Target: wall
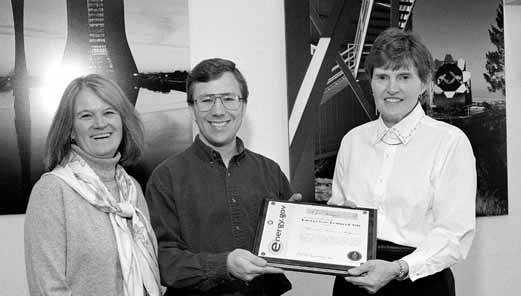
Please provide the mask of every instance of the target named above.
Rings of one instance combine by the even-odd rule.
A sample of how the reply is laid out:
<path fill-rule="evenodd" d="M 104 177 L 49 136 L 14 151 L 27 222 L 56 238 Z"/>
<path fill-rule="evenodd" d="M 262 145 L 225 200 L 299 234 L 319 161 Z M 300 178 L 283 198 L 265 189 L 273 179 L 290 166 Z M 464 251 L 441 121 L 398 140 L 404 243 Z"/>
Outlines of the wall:
<path fill-rule="evenodd" d="M 28 290 L 26 282 L 23 241 L 23 223 L 25 215 L 7 215 L 3 216 L 0 216 L 0 234 L 1 238 L 0 247 L 0 296 L 19 295 L 21 296 L 28 295 Z"/>
<path fill-rule="evenodd" d="M 289 172 L 288 138 L 287 123 L 286 82 L 284 38 L 283 0 L 250 1 L 232 0 L 223 1 L 189 0 L 190 43 L 190 58 L 192 66 L 204 58 L 215 57 L 221 57 L 233 60 L 246 79 L 250 90 L 250 96 L 247 106 L 247 115 L 238 134 L 252 150 L 268 156 L 278 162 L 285 173 Z"/>
<path fill-rule="evenodd" d="M 287 129 L 284 42 L 283 1 L 276 0 L 256 1 L 229 0 L 222 1 L 189 0 L 191 57 L 192 65 L 203 58 L 217 56 L 227 57 L 234 60 L 247 78 L 252 91 L 251 100 L 248 104 L 248 113 L 244 127 L 240 132 L 249 147 L 278 161 L 284 171 L 288 173 Z M 517 114 L 521 107 L 521 62 L 518 53 L 521 46 L 521 36 L 515 33 L 515 28 L 521 28 L 521 6 L 505 6 L 507 82 L 507 112 L 510 215 L 499 217 L 479 218 L 476 240 L 468 259 L 455 268 L 458 296 L 519 295 L 521 288 L 521 204 L 521 182 L 516 182 L 521 176 L 521 117 Z M 2 239 L 0 250 L 0 296 L 15 295 L 28 295 L 26 284 L 23 254 L 23 215 L 0 216 L 0 232 Z M 295 288 L 287 295 L 330 295 L 332 277 L 297 273 L 287 273 Z"/>

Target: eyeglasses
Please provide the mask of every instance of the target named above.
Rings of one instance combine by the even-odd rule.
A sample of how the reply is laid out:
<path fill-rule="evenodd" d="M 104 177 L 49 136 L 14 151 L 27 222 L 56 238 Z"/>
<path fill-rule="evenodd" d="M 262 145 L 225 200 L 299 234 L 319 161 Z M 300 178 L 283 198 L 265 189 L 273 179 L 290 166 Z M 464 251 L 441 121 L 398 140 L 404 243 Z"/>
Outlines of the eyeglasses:
<path fill-rule="evenodd" d="M 228 110 L 237 110 L 241 106 L 241 102 L 242 98 L 240 96 L 233 94 L 210 94 L 212 95 L 207 95 L 197 98 L 195 101 L 199 110 L 203 112 L 209 111 L 214 105 L 217 99 L 220 99 L 223 106 Z"/>

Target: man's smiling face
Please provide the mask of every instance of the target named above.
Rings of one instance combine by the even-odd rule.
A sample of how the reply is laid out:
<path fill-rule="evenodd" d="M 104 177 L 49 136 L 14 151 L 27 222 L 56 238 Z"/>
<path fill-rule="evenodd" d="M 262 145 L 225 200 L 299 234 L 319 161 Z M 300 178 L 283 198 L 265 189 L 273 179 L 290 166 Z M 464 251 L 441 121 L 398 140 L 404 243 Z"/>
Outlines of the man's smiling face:
<path fill-rule="evenodd" d="M 199 128 L 201 140 L 206 144 L 212 147 L 219 148 L 231 145 L 235 145 L 235 141 L 236 135 L 241 125 L 246 108 L 246 103 L 242 102 L 237 110 L 230 110 L 225 107 L 220 99 L 217 99 L 209 111 L 201 111 L 198 107 L 197 101 L 204 97 L 212 95 L 235 95 L 242 96 L 239 84 L 233 74 L 229 72 L 225 72 L 222 76 L 217 79 L 207 82 L 197 82 L 193 84 L 193 91 L 194 103 L 191 107 L 192 114 Z"/>

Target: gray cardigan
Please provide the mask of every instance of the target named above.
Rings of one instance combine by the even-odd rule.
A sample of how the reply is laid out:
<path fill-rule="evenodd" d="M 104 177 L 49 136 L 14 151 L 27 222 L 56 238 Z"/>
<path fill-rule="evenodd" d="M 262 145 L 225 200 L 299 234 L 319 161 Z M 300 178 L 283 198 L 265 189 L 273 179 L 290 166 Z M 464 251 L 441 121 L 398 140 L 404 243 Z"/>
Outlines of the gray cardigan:
<path fill-rule="evenodd" d="M 55 296 L 68 295 L 123 295 L 123 280 L 117 250 L 115 236 L 107 213 L 99 211 L 75 192 L 64 181 L 53 175 L 45 175 L 35 184 L 30 197 L 25 220 L 25 251 L 26 269 L 30 295 L 51 295 Z M 113 176 L 114 163 L 99 162 L 92 159 L 87 160 L 112 193 L 117 189 L 116 182 L 106 176 Z M 138 191 L 138 208 L 149 218 L 149 214 L 140 185 L 135 181 Z"/>

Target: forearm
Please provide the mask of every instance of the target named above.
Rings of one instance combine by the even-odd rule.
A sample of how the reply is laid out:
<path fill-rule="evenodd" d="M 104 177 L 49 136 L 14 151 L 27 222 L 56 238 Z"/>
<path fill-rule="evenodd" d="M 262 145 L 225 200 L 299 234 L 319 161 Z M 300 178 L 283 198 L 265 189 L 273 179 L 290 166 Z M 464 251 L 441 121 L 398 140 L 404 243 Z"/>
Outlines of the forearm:
<path fill-rule="evenodd" d="M 426 239 L 419 245 L 413 253 L 402 258 L 408 264 L 409 270 L 409 277 L 414 281 L 441 271 L 452 266 L 465 258 L 474 235 L 474 231 L 470 230 L 461 236 L 458 237 L 440 229 L 435 229 L 428 234 Z"/>
<path fill-rule="evenodd" d="M 228 253 L 195 253 L 173 247 L 166 248 L 160 246 L 159 255 L 159 263 L 162 282 L 163 285 L 176 289 L 190 290 L 203 292 L 207 292 L 219 286 L 224 286 L 231 285 L 237 280 L 231 277 L 227 271 L 226 260 Z"/>

